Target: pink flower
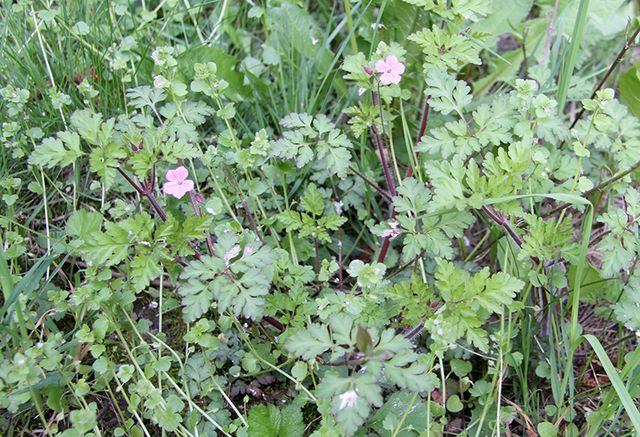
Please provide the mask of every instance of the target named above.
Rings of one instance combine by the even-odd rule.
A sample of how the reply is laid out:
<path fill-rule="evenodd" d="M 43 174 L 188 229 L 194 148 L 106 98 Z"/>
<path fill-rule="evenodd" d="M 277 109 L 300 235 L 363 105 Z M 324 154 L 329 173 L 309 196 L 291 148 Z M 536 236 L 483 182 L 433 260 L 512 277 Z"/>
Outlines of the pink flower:
<path fill-rule="evenodd" d="M 188 171 L 183 165 L 173 170 L 167 170 L 166 177 L 167 182 L 165 182 L 162 189 L 165 194 L 171 195 L 179 199 L 183 197 L 188 192 L 194 189 L 194 181 L 187 179 L 188 175 Z"/>
<path fill-rule="evenodd" d="M 405 65 L 398 60 L 396 56 L 391 55 L 386 58 L 379 60 L 375 63 L 375 68 L 378 72 L 382 73 L 380 77 L 380 82 L 384 85 L 393 84 L 397 84 L 401 81 L 401 76 L 405 70 Z"/>

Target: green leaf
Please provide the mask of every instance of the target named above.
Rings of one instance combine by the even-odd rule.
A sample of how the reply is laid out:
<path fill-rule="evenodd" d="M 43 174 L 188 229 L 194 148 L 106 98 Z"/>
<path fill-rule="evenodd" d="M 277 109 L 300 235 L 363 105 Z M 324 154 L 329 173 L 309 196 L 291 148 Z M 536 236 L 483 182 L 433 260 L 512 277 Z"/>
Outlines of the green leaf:
<path fill-rule="evenodd" d="M 426 79 L 427 85 L 426 94 L 431 96 L 430 101 L 431 108 L 446 115 L 452 112 L 455 112 L 460 115 L 463 113 L 465 107 L 471 103 L 472 97 L 470 93 L 471 89 L 465 82 L 456 80 L 453 76 L 441 69 L 433 68 L 427 70 L 427 75 Z"/>
<path fill-rule="evenodd" d="M 356 340 L 356 344 L 360 352 L 367 354 L 373 345 L 373 341 L 367 330 L 362 327 L 363 326 L 358 326 L 357 331 Z"/>
<path fill-rule="evenodd" d="M 384 429 L 383 423 L 384 419 L 390 416 L 401 418 L 406 414 L 403 424 L 403 428 L 407 430 L 412 430 L 405 433 L 402 431 L 397 435 L 404 436 L 415 435 L 415 433 L 424 433 L 430 420 L 433 421 L 433 411 L 430 412 L 426 403 L 418 398 L 414 400 L 414 394 L 406 391 L 402 391 L 391 394 L 382 407 L 373 415 L 367 424 L 367 426 L 372 428 L 383 437 L 392 437 L 393 431 Z"/>
<path fill-rule="evenodd" d="M 253 234 L 235 235 L 228 231 L 218 236 L 218 242 L 215 246 L 215 250 L 222 258 L 206 256 L 191 262 L 182 273 L 181 280 L 185 282 L 178 292 L 183 298 L 183 313 L 187 321 L 193 321 L 205 313 L 211 306 L 214 299 L 217 303 L 218 313 L 222 313 L 231 307 L 235 314 L 256 320 L 262 317 L 265 303 L 265 298 L 270 288 L 274 273 L 274 264 L 280 255 L 267 245 L 261 246 Z"/>
<path fill-rule="evenodd" d="M 450 363 L 451 368 L 455 375 L 461 378 L 465 376 L 470 373 L 472 369 L 472 363 L 458 359 L 452 359 Z"/>
<path fill-rule="evenodd" d="M 360 287 L 367 288 L 371 288 L 378 284 L 382 281 L 386 269 L 386 265 L 382 263 L 374 262 L 371 264 L 366 264 L 360 260 L 353 260 L 349 265 L 347 271 L 351 277 L 357 278 L 357 282 Z"/>
<path fill-rule="evenodd" d="M 131 270 L 130 274 L 133 281 L 135 291 L 140 291 L 147 287 L 151 280 L 155 279 L 161 275 L 163 270 L 157 257 L 152 254 L 139 254 L 130 263 Z"/>
<path fill-rule="evenodd" d="M 318 386 L 316 393 L 321 398 L 331 400 L 331 410 L 337 421 L 348 435 L 353 435 L 369 416 L 372 406 L 379 407 L 383 405 L 382 389 L 371 374 L 355 374 L 347 379 L 333 372 L 328 372 Z"/>
<path fill-rule="evenodd" d="M 298 331 L 290 337 L 286 344 L 286 348 L 297 356 L 306 360 L 310 360 L 330 349 L 334 344 L 328 329 L 325 325 L 317 324 L 311 324 L 307 329 Z"/>
<path fill-rule="evenodd" d="M 304 210 L 309 213 L 315 216 L 320 216 L 324 211 L 324 197 L 315 184 L 309 184 L 301 198 L 301 205 Z"/>
<path fill-rule="evenodd" d="M 305 427 L 302 412 L 298 406 L 294 404 L 290 404 L 280 410 L 275 405 L 259 405 L 252 408 L 249 412 L 248 420 L 249 424 L 248 437 L 276 437 L 303 436 Z"/>
<path fill-rule="evenodd" d="M 71 124 L 86 142 L 92 145 L 98 145 L 100 129 L 102 122 L 102 115 L 91 110 L 86 109 L 76 111 L 70 116 Z"/>
<path fill-rule="evenodd" d="M 636 269 L 629 279 L 627 285 L 624 287 L 622 295 L 618 303 L 614 307 L 616 319 L 628 329 L 632 331 L 640 331 L 640 311 L 638 310 L 640 307 L 640 293 L 638 292 L 640 285 L 640 277 Z"/>
<path fill-rule="evenodd" d="M 351 161 L 351 150 L 353 146 L 350 140 L 342 133 L 335 126 L 327 117 L 321 114 L 313 117 L 305 113 L 290 113 L 280 121 L 282 127 L 289 130 L 284 131 L 281 138 L 275 142 L 270 152 L 271 156 L 281 159 L 293 159 L 297 167 L 301 168 L 310 163 L 316 172 L 311 179 L 322 183 L 328 176 L 335 175 L 345 177 Z"/>
<path fill-rule="evenodd" d="M 216 75 L 228 83 L 228 88 L 222 92 L 235 99 L 248 96 L 249 90 L 243 83 L 244 79 L 244 75 L 236 70 L 238 61 L 235 57 L 216 47 L 203 45 L 189 48 L 177 56 L 179 74 L 176 78 L 181 80 L 185 83 L 189 83 L 194 77 L 194 70 L 195 64 L 200 63 L 205 64 L 211 62 L 216 64 Z"/>
<path fill-rule="evenodd" d="M 425 28 L 409 36 L 408 39 L 416 43 L 422 50 L 425 57 L 425 67 L 428 73 L 432 69 L 438 69 L 445 75 L 447 69 L 457 71 L 468 64 L 481 65 L 479 54 L 481 48 L 475 40 L 483 39 L 482 35 L 475 35 L 471 38 L 465 33 L 450 30 L 448 26 L 443 28 L 435 24 L 429 29 Z M 427 76 L 427 86 L 432 84 Z"/>
<path fill-rule="evenodd" d="M 71 423 L 72 423 L 75 430 L 82 434 L 86 433 L 93 429 L 97 425 L 96 418 L 96 411 L 97 407 L 95 403 L 91 402 L 88 406 L 89 407 L 84 409 L 71 411 L 70 416 Z"/>
<path fill-rule="evenodd" d="M 63 167 L 67 166 L 73 163 L 80 157 L 84 155 L 80 148 L 79 137 L 76 133 L 70 132 L 58 132 L 58 138 L 45 138 L 40 145 L 36 147 L 32 154 L 29 157 L 29 164 L 48 168 L 52 168 L 59 165 Z"/>
<path fill-rule="evenodd" d="M 458 395 L 452 395 L 447 399 L 446 406 L 447 410 L 453 413 L 457 413 L 461 411 L 464 407 L 464 406 L 460 399 Z"/>
<path fill-rule="evenodd" d="M 636 117 L 640 117 L 640 79 L 639 75 L 640 67 L 640 62 L 631 68 L 622 75 L 619 80 L 620 97 L 627 105 L 631 111 Z"/>
<path fill-rule="evenodd" d="M 557 429 L 555 425 L 549 422 L 539 422 L 536 428 L 540 437 L 556 437 L 557 435 Z"/>

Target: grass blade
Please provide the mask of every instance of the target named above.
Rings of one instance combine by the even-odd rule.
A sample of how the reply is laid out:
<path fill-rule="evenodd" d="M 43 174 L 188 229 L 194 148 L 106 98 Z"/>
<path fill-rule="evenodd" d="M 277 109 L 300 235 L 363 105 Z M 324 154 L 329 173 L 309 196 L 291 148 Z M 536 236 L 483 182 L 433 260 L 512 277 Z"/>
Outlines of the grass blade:
<path fill-rule="evenodd" d="M 587 20 L 590 0 L 581 0 L 580 2 L 567 57 L 565 62 L 563 63 L 559 78 L 557 102 L 558 100 L 558 109 L 562 114 L 566 101 L 570 80 L 573 74 L 574 68 L 576 63 L 582 37 Z"/>
<path fill-rule="evenodd" d="M 10 308 L 19 298 L 20 294 L 25 293 L 31 294 L 37 287 L 41 278 L 42 278 L 53 259 L 50 257 L 46 256 L 39 259 L 23 277 L 13 289 L 11 295 L 5 301 L 0 311 L 0 319 L 4 318 Z"/>
<path fill-rule="evenodd" d="M 594 335 L 585 335 L 584 337 L 590 344 L 597 355 L 609 379 L 628 415 L 631 420 L 637 434 L 640 434 L 640 413 L 619 375 L 599 341 Z"/>

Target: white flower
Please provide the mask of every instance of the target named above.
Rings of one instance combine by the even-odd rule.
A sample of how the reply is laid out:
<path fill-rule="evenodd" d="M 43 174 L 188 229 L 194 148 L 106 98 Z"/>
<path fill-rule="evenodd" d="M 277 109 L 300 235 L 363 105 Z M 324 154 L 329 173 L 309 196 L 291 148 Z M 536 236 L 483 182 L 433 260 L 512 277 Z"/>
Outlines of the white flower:
<path fill-rule="evenodd" d="M 339 410 L 341 410 L 355 406 L 358 398 L 358 393 L 354 390 L 350 390 L 340 395 L 339 394 L 340 403 Z"/>
<path fill-rule="evenodd" d="M 156 75 L 155 77 L 154 75 L 154 87 L 157 88 L 168 88 L 171 84 L 164 76 L 160 75 Z"/>
<path fill-rule="evenodd" d="M 239 245 L 234 245 L 228 252 L 224 254 L 224 258 L 225 264 L 229 265 L 230 260 L 234 258 L 239 254 L 241 249 Z"/>

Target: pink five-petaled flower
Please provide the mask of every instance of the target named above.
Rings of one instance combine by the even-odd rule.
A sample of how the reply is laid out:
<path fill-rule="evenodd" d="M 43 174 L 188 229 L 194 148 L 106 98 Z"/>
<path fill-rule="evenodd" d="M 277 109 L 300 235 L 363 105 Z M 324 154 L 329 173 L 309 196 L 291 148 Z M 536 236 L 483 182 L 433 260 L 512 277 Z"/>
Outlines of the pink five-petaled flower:
<path fill-rule="evenodd" d="M 167 183 L 165 182 L 162 189 L 165 194 L 171 195 L 179 199 L 194 188 L 194 182 L 188 178 L 188 171 L 183 165 L 175 169 L 167 171 L 166 176 Z"/>
<path fill-rule="evenodd" d="M 405 65 L 398 60 L 396 56 L 391 55 L 386 58 L 379 60 L 375 63 L 375 69 L 380 73 L 382 73 L 380 77 L 380 82 L 382 85 L 397 84 L 401 81 L 401 76 L 405 70 Z"/>

